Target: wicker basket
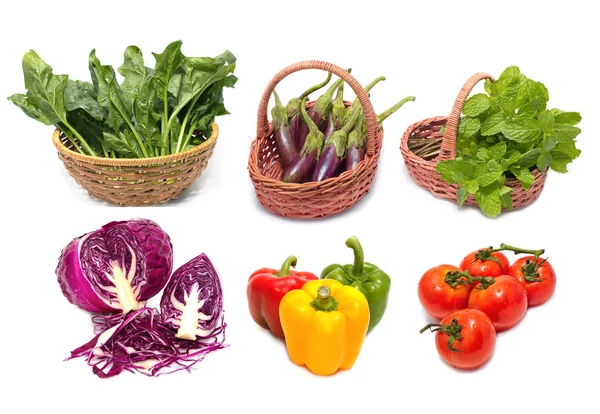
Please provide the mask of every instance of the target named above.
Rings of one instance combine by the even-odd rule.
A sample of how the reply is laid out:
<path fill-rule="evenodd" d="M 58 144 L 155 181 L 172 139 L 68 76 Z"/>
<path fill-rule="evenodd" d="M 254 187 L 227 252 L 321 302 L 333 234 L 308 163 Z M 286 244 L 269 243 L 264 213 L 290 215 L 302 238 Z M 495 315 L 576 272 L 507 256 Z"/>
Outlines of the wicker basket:
<path fill-rule="evenodd" d="M 176 154 L 164 156 L 138 159 L 116 159 L 101 157 L 92 157 L 73 151 L 71 145 L 65 135 L 56 130 L 53 135 L 53 142 L 58 151 L 58 155 L 71 176 L 92 196 L 119 206 L 147 206 L 166 202 L 178 197 L 201 175 L 213 153 L 218 137 L 218 124 L 212 123 L 212 135 L 203 143 L 191 149 Z"/>
<path fill-rule="evenodd" d="M 268 211 L 284 217 L 304 219 L 322 218 L 342 212 L 355 204 L 368 192 L 376 171 L 383 137 L 383 129 L 378 130 L 376 116 L 368 95 L 356 79 L 347 71 L 333 64 L 321 61 L 304 61 L 289 66 L 278 72 L 266 87 L 259 105 L 256 138 L 252 143 L 248 163 L 249 174 L 259 201 Z M 337 177 L 330 178 L 320 182 L 296 183 L 285 183 L 280 181 L 283 171 L 273 133 L 273 127 L 267 117 L 268 104 L 272 93 L 278 83 L 289 74 L 306 69 L 318 69 L 330 72 L 340 77 L 352 88 L 362 105 L 366 120 L 368 133 L 366 158 L 353 170 L 343 172 Z"/>
<path fill-rule="evenodd" d="M 456 142 L 458 126 L 463 105 L 473 88 L 479 81 L 486 79 L 495 80 L 492 76 L 486 73 L 477 73 L 468 79 L 458 94 L 449 117 L 440 116 L 431 118 L 412 124 L 403 135 L 401 140 L 400 149 L 409 172 L 413 179 L 421 186 L 427 189 L 436 196 L 457 202 L 457 195 L 458 185 L 451 185 L 445 182 L 436 170 L 436 165 L 439 161 L 456 159 Z M 511 194 L 514 209 L 526 206 L 537 199 L 544 185 L 546 178 L 546 174 L 542 174 L 537 169 L 533 171 L 535 180 L 529 190 L 525 191 L 517 179 L 507 179 L 506 185 L 512 189 Z M 408 140 L 413 137 L 428 138 L 433 139 L 442 137 L 440 130 L 446 124 L 438 157 L 428 160 L 424 159 L 414 154 L 408 147 Z M 464 204 L 471 205 L 477 205 L 473 195 L 469 195 Z"/>

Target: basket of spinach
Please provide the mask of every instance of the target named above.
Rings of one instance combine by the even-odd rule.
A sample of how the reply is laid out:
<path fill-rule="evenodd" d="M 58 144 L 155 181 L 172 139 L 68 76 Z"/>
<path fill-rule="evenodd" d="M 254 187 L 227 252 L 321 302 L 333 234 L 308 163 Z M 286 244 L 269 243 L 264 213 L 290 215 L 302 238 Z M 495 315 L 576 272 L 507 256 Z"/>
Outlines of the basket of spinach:
<path fill-rule="evenodd" d="M 153 55 L 155 59 L 154 68 L 146 67 L 140 48 L 129 46 L 124 53 L 124 62 L 118 69 L 119 78 L 112 66 L 101 63 L 93 49 L 88 58 L 91 82 L 72 80 L 66 75 L 54 74 L 52 68 L 32 50 L 25 53 L 22 63 L 26 94 L 15 94 L 8 98 L 30 117 L 55 128 L 53 140 L 60 158 L 71 175 L 91 195 L 118 205 L 151 205 L 178 197 L 200 176 L 212 154 L 218 138 L 218 127 L 214 118 L 228 113 L 224 106 L 223 91 L 225 87 L 233 87 L 238 79 L 233 75 L 236 58 L 229 50 L 215 57 L 187 57 L 181 51 L 182 41 L 175 41 L 168 45 L 162 53 Z"/>
<path fill-rule="evenodd" d="M 512 66 L 506 69 L 497 80 L 487 73 L 477 73 L 467 81 L 459 93 L 449 117 L 434 117 L 415 123 L 408 128 L 401 140 L 401 151 L 410 174 L 419 185 L 430 190 L 436 196 L 456 201 L 459 207 L 463 205 L 478 205 L 484 214 L 490 217 L 497 217 L 502 211 L 524 207 L 537 199 L 543 187 L 549 169 L 562 173 L 567 173 L 567 165 L 580 155 L 575 138 L 582 132 L 576 125 L 582 120 L 579 113 L 547 108 L 549 94 L 544 84 L 531 80 L 521 73 L 518 67 Z M 485 78 L 484 93 L 479 93 L 467 98 L 475 85 Z"/>

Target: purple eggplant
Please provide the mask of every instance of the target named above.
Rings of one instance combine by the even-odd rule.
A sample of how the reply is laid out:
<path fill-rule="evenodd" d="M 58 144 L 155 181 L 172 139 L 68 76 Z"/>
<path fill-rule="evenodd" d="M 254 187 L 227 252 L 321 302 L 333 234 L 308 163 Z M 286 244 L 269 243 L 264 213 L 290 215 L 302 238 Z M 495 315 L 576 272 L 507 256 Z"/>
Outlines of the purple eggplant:
<path fill-rule="evenodd" d="M 333 106 L 332 98 L 335 91 L 345 82 L 340 78 L 329 87 L 326 92 L 321 95 L 315 102 L 308 111 L 309 116 L 323 133 Z M 296 131 L 294 136 L 296 141 L 296 145 L 300 148 L 302 147 L 308 133 L 308 128 L 305 123 L 301 123 Z M 350 73 L 351 69 L 348 70 Z"/>
<path fill-rule="evenodd" d="M 364 158 L 366 153 L 367 132 L 366 121 L 363 114 L 356 124 L 354 129 L 349 133 L 347 143 L 345 165 L 345 171 L 354 170 Z M 416 99 L 412 96 L 408 96 L 384 112 L 377 116 L 377 127 L 380 128 L 384 120 L 386 119 L 406 103 Z"/>
<path fill-rule="evenodd" d="M 281 103 L 280 99 L 276 91 L 274 89 L 273 94 L 275 98 L 275 105 L 272 109 L 271 113 L 273 121 L 274 136 L 282 166 L 285 168 L 294 158 L 298 152 L 293 136 L 292 136 L 286 110 Z"/>
<path fill-rule="evenodd" d="M 297 133 L 298 128 L 303 124 L 301 120 L 300 108 L 302 100 L 306 97 L 327 85 L 331 79 L 332 75 L 329 71 L 326 78 L 326 80 L 318 84 L 311 87 L 304 92 L 297 98 L 293 98 L 287 103 L 286 108 L 291 134 L 295 137 Z M 303 148 L 297 145 L 296 148 Z"/>
<path fill-rule="evenodd" d="M 332 133 L 325 142 L 323 149 L 312 175 L 312 181 L 320 182 L 326 179 L 334 177 L 338 175 L 341 169 L 346 150 L 348 134 L 352 130 L 362 114 L 362 107 L 355 107 L 340 129 Z M 331 129 L 334 129 L 334 122 L 330 116 Z"/>
<path fill-rule="evenodd" d="M 284 170 L 281 181 L 289 183 L 301 183 L 310 178 L 321 153 L 324 141 L 324 135 L 308 115 L 305 106 L 308 98 L 304 98 L 301 104 L 300 110 L 303 121 L 308 125 L 309 131 L 303 147 L 297 155 L 292 161 Z"/>

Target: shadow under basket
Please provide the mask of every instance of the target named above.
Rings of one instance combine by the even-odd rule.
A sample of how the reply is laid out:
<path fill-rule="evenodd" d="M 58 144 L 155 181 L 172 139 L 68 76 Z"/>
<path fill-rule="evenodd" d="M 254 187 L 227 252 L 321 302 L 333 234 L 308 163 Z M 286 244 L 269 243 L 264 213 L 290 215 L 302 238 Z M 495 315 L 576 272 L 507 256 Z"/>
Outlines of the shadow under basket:
<path fill-rule="evenodd" d="M 259 106 L 256 138 L 252 143 L 248 163 L 249 174 L 259 201 L 268 211 L 283 217 L 302 219 L 324 218 L 341 212 L 353 206 L 368 192 L 376 172 L 383 136 L 383 129 L 377 129 L 376 115 L 368 96 L 358 81 L 352 77 L 348 71 L 329 63 L 320 61 L 304 61 L 289 66 L 277 74 L 266 87 Z M 280 181 L 283 171 L 274 137 L 272 122 L 268 122 L 267 111 L 269 100 L 274 89 L 281 80 L 292 73 L 303 69 L 319 69 L 333 73 L 342 78 L 353 90 L 361 103 L 367 122 L 367 150 L 364 160 L 353 170 L 343 172 L 338 176 L 319 182 L 295 183 L 287 183 Z M 307 103 L 307 108 L 315 103 Z"/>
<path fill-rule="evenodd" d="M 441 116 L 426 119 L 410 125 L 401 138 L 400 149 L 406 166 L 412 178 L 422 187 L 427 189 L 435 196 L 457 202 L 458 185 L 451 185 L 442 179 L 436 168 L 438 162 L 444 160 L 451 160 L 456 158 L 456 139 L 462 106 L 476 83 L 483 79 L 495 80 L 491 75 L 484 73 L 477 73 L 467 80 L 457 97 L 449 117 Z M 524 190 L 521 184 L 517 179 L 507 178 L 505 185 L 511 188 L 512 210 L 527 206 L 538 198 L 546 181 L 547 174 L 541 174 L 540 170 L 536 169 L 532 171 L 535 180 L 528 190 Z M 439 141 L 430 147 L 431 153 L 439 149 L 435 157 L 424 159 L 414 154 L 409 148 L 409 140 L 417 138 L 435 140 Z M 475 198 L 470 193 L 464 204 L 473 206 L 477 205 Z M 441 129 L 446 126 L 445 132 L 441 134 Z"/>
<path fill-rule="evenodd" d="M 212 134 L 205 142 L 191 149 L 175 154 L 157 157 L 116 159 L 101 157 L 93 157 L 73 151 L 71 143 L 58 129 L 54 131 L 53 142 L 58 151 L 58 155 L 69 173 L 91 196 L 118 206 L 148 206 L 166 202 L 180 197 L 189 186 L 201 175 L 214 151 L 218 136 L 218 124 L 212 123 Z"/>

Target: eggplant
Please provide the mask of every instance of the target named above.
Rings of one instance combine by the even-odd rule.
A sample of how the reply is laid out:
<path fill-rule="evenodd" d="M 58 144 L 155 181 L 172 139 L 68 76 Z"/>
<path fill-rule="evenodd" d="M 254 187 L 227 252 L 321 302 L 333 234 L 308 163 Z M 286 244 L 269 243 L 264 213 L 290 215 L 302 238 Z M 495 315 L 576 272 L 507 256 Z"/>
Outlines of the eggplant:
<path fill-rule="evenodd" d="M 308 111 L 309 116 L 322 132 L 325 130 L 329 116 L 332 110 L 333 104 L 332 100 L 334 92 L 345 82 L 340 78 L 333 84 L 318 98 L 314 104 Z M 301 123 L 301 124 L 296 131 L 294 136 L 296 141 L 296 145 L 300 148 L 302 147 L 308 133 L 308 128 L 305 123 Z M 348 72 L 352 71 L 348 68 Z"/>
<path fill-rule="evenodd" d="M 334 177 L 338 175 L 341 169 L 346 150 L 348 135 L 353 129 L 362 114 L 362 107 L 359 106 L 354 108 L 345 121 L 341 129 L 333 132 L 326 141 L 321 154 L 312 175 L 312 181 L 320 182 L 326 179 Z M 334 129 L 333 121 L 330 116 L 331 128 Z"/>
<path fill-rule="evenodd" d="M 305 141 L 304 145 L 300 151 L 288 166 L 284 169 L 281 181 L 289 183 L 299 183 L 304 182 L 311 176 L 322 150 L 324 139 L 324 135 L 308 115 L 305 105 L 308 99 L 305 97 L 301 103 L 300 111 L 303 121 L 307 124 L 309 131 Z"/>
<path fill-rule="evenodd" d="M 364 158 L 366 153 L 367 132 L 366 121 L 363 114 L 362 119 L 358 120 L 354 129 L 349 133 L 348 137 L 346 150 L 345 171 L 354 170 Z M 407 102 L 416 100 L 414 96 L 408 96 L 384 112 L 377 116 L 377 129 L 381 128 L 382 122 L 395 112 Z"/>
<path fill-rule="evenodd" d="M 328 72 L 326 79 L 322 82 L 318 84 L 311 87 L 301 94 L 300 97 L 290 99 L 286 105 L 286 109 L 288 117 L 288 122 L 290 126 L 290 130 L 294 138 L 297 134 L 298 128 L 303 124 L 301 119 L 300 108 L 302 100 L 307 97 L 312 93 L 322 88 L 328 84 L 332 76 L 331 72 Z M 302 148 L 302 146 L 297 146 L 297 148 Z"/>
<path fill-rule="evenodd" d="M 294 138 L 291 132 L 286 109 L 281 103 L 280 99 L 276 91 L 274 89 L 273 94 L 275 98 L 275 105 L 272 109 L 271 112 L 273 123 L 274 136 L 278 151 L 281 161 L 282 167 L 286 167 L 294 158 L 298 152 Z"/>

